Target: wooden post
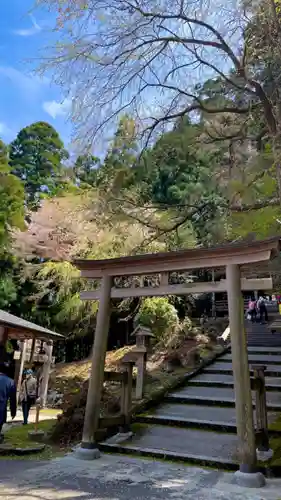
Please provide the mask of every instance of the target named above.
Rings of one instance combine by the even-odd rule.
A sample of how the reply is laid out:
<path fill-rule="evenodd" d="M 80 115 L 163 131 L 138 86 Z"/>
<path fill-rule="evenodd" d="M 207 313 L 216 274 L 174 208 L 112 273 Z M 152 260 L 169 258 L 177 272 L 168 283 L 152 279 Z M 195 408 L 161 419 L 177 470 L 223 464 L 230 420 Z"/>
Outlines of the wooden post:
<path fill-rule="evenodd" d="M 3 327 L 5 326 L 0 326 L 0 362 L 2 362 L 6 361 L 6 344 L 8 337 L 8 328 Z"/>
<path fill-rule="evenodd" d="M 21 387 L 25 360 L 26 356 L 26 349 L 27 345 L 26 340 L 25 340 L 21 342 L 21 356 L 19 362 L 19 366 L 17 376 L 17 380 L 16 378 L 15 382 L 17 389 L 17 399 L 18 399 Z"/>
<path fill-rule="evenodd" d="M 240 473 L 252 473 L 256 472 L 256 464 L 257 460 L 256 453 L 252 401 L 248 357 L 243 315 L 241 308 L 241 279 L 239 266 L 234 264 L 229 264 L 226 269 L 228 296 L 229 319 L 231 339 L 232 355 L 232 361 L 234 381 L 236 416 L 238 443 L 238 448 L 240 463 Z"/>
<path fill-rule="evenodd" d="M 43 370 L 41 383 L 40 392 L 41 403 L 43 407 L 45 406 L 47 401 L 48 387 L 52 361 L 53 341 L 50 340 L 46 342 L 45 350 L 46 354 L 46 359 L 43 366 Z"/>
<path fill-rule="evenodd" d="M 256 426 L 258 441 L 258 450 L 262 452 L 269 450 L 268 421 L 267 416 L 266 391 L 265 382 L 265 373 L 266 366 L 260 366 L 256 365 L 252 366 L 254 377 L 255 387 L 254 385 L 255 393 L 255 402 L 256 422 Z"/>
<path fill-rule="evenodd" d="M 34 430 L 37 434 L 38 430 L 39 419 L 40 411 L 40 404 L 37 403 L 36 406 L 36 410 L 35 421 Z"/>
<path fill-rule="evenodd" d="M 36 441 L 38 442 L 43 440 L 45 436 L 45 432 L 43 430 L 39 430 L 38 425 L 39 427 L 39 422 L 40 416 L 39 418 L 40 412 L 40 404 L 37 400 L 36 407 L 35 422 L 34 429 L 28 432 L 28 435 L 31 440 Z"/>
<path fill-rule="evenodd" d="M 29 362 L 32 363 L 33 361 L 34 355 L 36 344 L 36 339 L 35 336 L 32 340 L 31 350 L 30 353 L 30 357 Z"/>
<path fill-rule="evenodd" d="M 5 333 L 7 330 L 4 326 L 0 326 L 0 345 L 4 344 L 6 342 L 6 338 Z"/>
<path fill-rule="evenodd" d="M 104 369 L 108 335 L 110 316 L 110 300 L 112 281 L 111 276 L 104 276 L 102 280 L 101 287 L 99 307 L 97 317 L 92 358 L 91 372 L 90 376 L 86 407 L 83 432 L 81 447 L 77 452 L 80 457 L 86 459 L 98 458 L 100 456 L 95 439 L 99 421 L 100 411 L 100 406 L 104 376 Z"/>

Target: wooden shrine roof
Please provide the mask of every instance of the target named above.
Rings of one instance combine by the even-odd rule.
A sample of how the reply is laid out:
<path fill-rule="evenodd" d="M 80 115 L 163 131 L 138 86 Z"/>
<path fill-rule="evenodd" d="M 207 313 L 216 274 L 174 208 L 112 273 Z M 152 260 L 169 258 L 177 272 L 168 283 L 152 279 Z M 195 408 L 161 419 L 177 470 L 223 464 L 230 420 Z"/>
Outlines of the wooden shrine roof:
<path fill-rule="evenodd" d="M 61 340 L 64 338 L 63 335 L 57 333 L 43 327 L 34 323 L 33 323 L 2 310 L 0 310 L 0 326 L 8 328 L 9 332 L 8 334 L 10 338 L 31 338 L 35 337 L 41 340 Z"/>

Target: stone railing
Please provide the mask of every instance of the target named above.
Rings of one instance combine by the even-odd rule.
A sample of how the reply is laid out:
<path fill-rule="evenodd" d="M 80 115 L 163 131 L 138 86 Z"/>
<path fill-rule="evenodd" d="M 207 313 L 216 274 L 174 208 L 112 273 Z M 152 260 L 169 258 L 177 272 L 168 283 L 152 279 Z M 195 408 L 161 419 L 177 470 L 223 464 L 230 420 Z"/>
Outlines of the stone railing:
<path fill-rule="evenodd" d="M 108 371 L 104 372 L 104 382 L 121 382 L 121 409 L 119 415 L 110 416 L 106 417 L 101 417 L 99 420 L 99 428 L 104 429 L 112 427 L 120 427 L 121 432 L 127 432 L 130 426 L 131 415 L 132 405 L 132 378 L 133 363 L 131 362 L 123 363 L 124 369 L 122 372 L 112 372 Z"/>

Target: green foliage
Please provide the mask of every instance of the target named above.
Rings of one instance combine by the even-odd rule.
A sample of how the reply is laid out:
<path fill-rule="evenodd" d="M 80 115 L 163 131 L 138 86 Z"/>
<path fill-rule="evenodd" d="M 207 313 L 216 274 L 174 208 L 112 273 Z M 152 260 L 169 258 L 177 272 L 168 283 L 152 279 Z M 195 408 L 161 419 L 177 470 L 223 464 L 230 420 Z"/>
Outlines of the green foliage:
<path fill-rule="evenodd" d="M 0 140 L 0 159 L 1 173 L 5 173 L 5 172 L 9 173 L 10 169 L 9 170 L 8 159 L 8 150 L 6 146 L 2 140 Z"/>
<path fill-rule="evenodd" d="M 83 301 L 80 298 L 79 292 L 85 288 L 81 279 L 79 270 L 70 263 L 65 261 L 57 263 L 53 262 L 47 262 L 39 266 L 39 270 L 34 277 L 35 279 L 36 290 L 33 296 L 33 303 L 35 307 L 39 309 L 39 317 L 41 307 L 47 308 L 48 313 L 48 322 L 54 327 L 68 336 L 86 334 L 89 328 L 93 326 L 93 323 L 97 309 L 97 304 L 89 302 Z M 47 320 L 46 314 L 43 319 Z"/>
<path fill-rule="evenodd" d="M 177 310 L 167 297 L 155 297 L 153 298 L 147 298 L 142 300 L 139 311 L 135 319 L 136 324 L 140 324 L 144 326 L 149 327 L 154 334 L 158 343 L 167 349 L 174 349 L 180 346 L 185 339 L 189 338 L 192 332 L 192 322 L 187 315 L 181 322 L 179 319 Z"/>
<path fill-rule="evenodd" d="M 231 216 L 231 233 L 233 240 L 239 237 L 246 238 L 251 233 L 255 235 L 257 239 L 263 239 L 270 236 L 274 236 L 280 232 L 280 223 L 277 221 L 281 219 L 281 208 L 277 207 L 266 207 L 255 211 L 251 211 L 247 213 L 236 213 Z"/>
<path fill-rule="evenodd" d="M 137 129 L 139 125 L 132 116 L 123 115 L 103 160 L 85 152 L 80 155 L 70 169 L 64 169 L 63 160 L 68 156 L 58 135 L 50 125 L 40 122 L 24 128 L 10 146 L 10 163 L 14 177 L 11 173 L 5 148 L 0 144 L 0 174 L 4 180 L 0 185 L 0 243 L 8 240 L 10 226 L 20 226 L 23 216 L 23 191 L 19 191 L 24 182 L 26 207 L 38 209 L 42 197 L 52 198 L 32 218 L 27 232 L 21 235 L 22 240 L 29 244 L 29 254 L 34 256 L 35 261 L 16 263 L 12 272 L 4 273 L 0 290 L 0 307 L 6 307 L 40 323 L 68 334 L 81 335 L 93 330 L 97 304 L 80 301 L 79 293 L 85 287 L 76 269 L 65 260 L 76 257 L 100 259 L 145 252 L 210 245 L 229 240 L 243 239 L 251 233 L 256 238 L 263 238 L 280 232 L 280 188 L 277 175 L 281 168 L 280 111 L 280 32 L 269 3 L 264 0 L 252 6 L 250 20 L 245 28 L 244 37 L 247 48 L 244 55 L 246 72 L 261 84 L 269 100 L 267 111 L 273 111 L 277 126 L 277 134 L 273 133 L 268 117 L 253 84 L 243 76 L 243 70 L 230 69 L 229 74 L 202 79 L 193 88 L 196 106 L 200 100 L 205 105 L 196 111 L 196 121 L 185 116 L 175 121 L 173 130 L 164 132 L 140 155 L 143 143 L 137 141 Z M 142 299 L 138 316 L 141 323 L 152 328 L 158 340 L 164 340 L 168 346 L 169 340 L 183 337 L 190 331 L 191 325 L 188 317 L 182 325 L 175 308 L 167 298 Z M 207 113 L 206 108 L 218 109 L 225 106 L 251 110 L 245 113 L 219 112 Z M 118 318 L 121 309 L 131 314 L 133 300 L 115 304 Z M 272 4 L 279 15 L 280 0 Z M 172 108 L 177 108 L 176 96 Z M 42 185 L 48 189 L 43 194 Z M 236 46 L 234 53 L 240 52 Z"/>
<path fill-rule="evenodd" d="M 102 166 L 97 173 L 97 185 L 106 192 L 112 195 L 118 195 L 121 189 L 130 185 L 133 179 L 131 168 L 135 164 L 137 157 L 136 126 L 134 120 L 126 115 L 121 118 L 113 140 Z"/>
<path fill-rule="evenodd" d="M 279 210 L 271 206 L 264 209 L 238 212 L 228 211 L 228 200 L 233 197 L 241 203 L 250 204 L 267 199 L 276 193 L 276 180 L 272 174 L 272 150 L 269 144 L 266 152 L 246 164 L 239 159 L 228 177 L 228 168 L 224 166 L 225 147 L 210 147 L 205 141 L 203 125 L 192 125 L 187 119 L 177 123 L 173 131 L 165 134 L 138 160 L 133 121 L 126 117 L 121 122 L 102 165 L 94 156 L 79 156 L 73 168 L 73 174 L 79 181 L 81 187 L 76 186 L 71 173 L 61 170 L 60 179 L 50 195 L 55 193 L 64 194 L 44 202 L 43 206 L 32 218 L 27 232 L 21 234 L 22 240 L 31 245 L 29 253 L 35 256 L 34 262 L 28 264 L 24 262 L 3 280 L 0 296 L 3 306 L 15 313 L 68 335 L 86 335 L 94 329 L 97 307 L 96 303 L 81 301 L 79 294 L 86 286 L 95 287 L 95 283 L 83 283 L 78 270 L 65 260 L 58 262 L 48 260 L 42 263 L 35 257 L 71 259 L 75 257 L 100 259 L 132 254 L 140 249 L 145 252 L 157 251 L 216 243 L 225 239 L 234 239 L 246 236 L 253 231 L 259 238 L 278 231 Z M 152 328 L 157 338 L 166 346 L 174 346 L 189 333 L 191 326 L 189 318 L 183 325 L 179 320 L 176 308 L 165 298 L 142 300 L 138 317 L 142 323 Z M 131 313 L 133 301 L 127 300 L 115 305 L 117 318 L 121 311 Z M 42 246 L 46 252 L 42 254 Z"/>
<path fill-rule="evenodd" d="M 17 300 L 17 287 L 15 282 L 12 277 L 8 274 L 2 273 L 2 276 L 0 276 L 0 309 L 4 309 L 9 308 L 12 303 Z"/>
<path fill-rule="evenodd" d="M 163 297 L 156 297 L 154 298 L 148 298 L 143 300 L 140 307 L 137 318 L 137 322 L 142 325 L 150 328 L 156 337 L 157 340 L 161 340 L 166 334 L 172 330 L 176 329 L 179 325 L 179 320 L 177 312 L 174 306 L 170 303 L 168 299 Z"/>
<path fill-rule="evenodd" d="M 230 64 L 218 65 L 223 70 L 212 73 L 215 57 L 203 64 L 208 70 L 208 79 L 201 78 L 194 86 L 185 77 L 177 63 L 192 53 L 195 60 L 203 52 L 179 38 L 173 41 L 173 57 L 169 57 L 169 44 L 159 51 L 154 52 L 156 44 L 138 44 L 137 37 L 143 38 L 141 13 L 121 0 L 122 12 L 115 5 L 112 11 L 118 17 L 102 20 L 103 40 L 108 27 L 115 29 L 110 33 L 111 47 L 108 59 L 108 44 L 99 39 L 99 30 L 87 33 L 87 26 L 84 22 L 88 6 L 65 0 L 63 7 L 59 9 L 58 26 L 67 25 L 69 45 L 60 44 L 59 58 L 64 61 L 62 74 L 75 79 L 75 87 L 96 97 L 97 108 L 117 118 L 116 97 L 123 102 L 130 101 L 131 90 L 135 88 L 137 93 L 131 103 L 136 109 L 144 96 L 141 89 L 151 84 L 149 94 L 155 87 L 162 106 L 152 112 L 163 128 L 155 142 L 153 133 L 148 147 L 139 155 L 145 141 L 136 140 L 140 121 L 127 114 L 121 117 L 111 143 L 102 161 L 85 150 L 67 170 L 62 163 L 68 155 L 58 134 L 49 124 L 38 122 L 24 128 L 10 147 L 9 162 L 5 146 L 0 142 L 0 247 L 8 260 L 11 227 L 23 227 L 23 183 L 27 209 L 36 208 L 27 231 L 16 236 L 21 260 L 13 262 L 10 269 L 1 271 L 0 306 L 66 334 L 81 335 L 93 331 L 97 304 L 80 300 L 79 293 L 85 287 L 77 270 L 66 261 L 76 257 L 101 259 L 140 253 L 208 245 L 248 237 L 250 233 L 256 238 L 263 238 L 280 232 L 281 169 L 281 103 L 280 84 L 281 44 L 280 1 L 243 2 L 248 18 L 238 24 L 245 27 L 239 47 L 235 37 L 228 41 L 233 54 L 238 54 L 239 64 L 224 73 Z M 167 298 L 142 299 L 138 320 L 152 328 L 158 339 L 168 342 L 188 333 L 191 327 L 189 319 L 180 324 L 176 309 Z M 157 5 L 155 15 L 146 17 L 147 39 L 157 37 L 155 26 L 162 26 L 166 7 L 157 19 Z M 91 128 L 100 117 L 87 98 L 87 113 L 80 113 L 83 129 Z M 117 319 L 125 309 L 129 316 L 138 304 L 130 300 L 114 303 Z M 178 116 L 184 105 L 196 114 L 176 118 L 173 129 L 166 127 L 166 114 Z M 85 35 L 79 58 L 80 43 L 75 34 L 76 28 L 82 18 Z M 201 15 L 199 7 L 194 12 L 194 38 L 202 35 L 197 21 Z M 175 15 L 174 24 L 178 34 L 185 31 L 183 21 Z M 188 306 L 175 301 L 182 317 Z M 222 43 L 217 55 L 220 62 L 226 55 Z M 118 21 L 121 12 L 126 24 L 125 31 Z M 144 62 L 150 75 L 139 73 Z M 104 54 L 106 58 L 102 66 L 96 64 Z M 38 211 L 41 198 L 49 198 Z M 119 72 L 110 62 L 119 61 Z M 101 55 L 92 52 L 98 44 Z M 205 49 L 203 59 L 208 57 L 209 49 Z M 234 106 L 239 112 L 228 112 Z M 86 69 L 82 75 L 80 62 Z M 92 25 L 91 13 L 87 18 Z M 160 67 L 163 75 L 157 74 Z"/>
<path fill-rule="evenodd" d="M 18 178 L 11 174 L 10 168 L 8 162 L 8 154 L 7 149 L 3 142 L 0 139 L 0 251 L 2 255 L 5 253 L 9 239 L 11 229 L 15 227 L 20 229 L 24 229 L 24 191 L 22 183 Z"/>
<path fill-rule="evenodd" d="M 62 168 L 62 161 L 68 157 L 67 153 L 57 131 L 50 125 L 44 122 L 37 122 L 21 130 L 14 141 L 10 144 L 10 164 L 12 169 L 12 173 L 22 180 L 25 186 L 26 200 L 28 206 L 33 209 L 39 208 L 40 198 L 44 197 L 44 192 L 51 194 L 55 191 L 57 185 L 61 182 Z"/>
<path fill-rule="evenodd" d="M 142 170 L 136 172 L 136 178 L 142 175 L 141 184 L 141 196 L 144 202 L 151 202 L 160 207 L 172 208 L 177 212 L 179 220 L 184 221 L 178 225 L 192 228 L 199 241 L 205 244 L 211 243 L 213 238 L 212 229 L 214 222 L 222 213 L 221 206 L 224 210 L 224 203 L 223 194 L 214 176 L 216 166 L 218 161 L 217 152 L 209 152 L 198 147 L 201 133 L 201 127 L 188 123 L 179 126 L 173 131 L 163 135 L 146 155 Z"/>
<path fill-rule="evenodd" d="M 98 168 L 100 165 L 100 160 L 96 157 L 90 154 L 85 155 L 80 155 L 76 160 L 75 164 L 73 168 L 74 174 L 80 184 L 84 184 L 94 186 L 97 184 L 97 176 Z"/>

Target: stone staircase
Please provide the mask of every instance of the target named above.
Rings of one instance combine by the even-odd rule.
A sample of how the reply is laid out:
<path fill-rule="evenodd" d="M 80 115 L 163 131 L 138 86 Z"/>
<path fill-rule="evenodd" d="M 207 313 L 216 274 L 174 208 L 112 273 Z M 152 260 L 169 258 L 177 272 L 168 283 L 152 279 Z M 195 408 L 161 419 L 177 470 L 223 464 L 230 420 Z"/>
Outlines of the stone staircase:
<path fill-rule="evenodd" d="M 117 442 L 110 439 L 100 445 L 104 451 L 155 457 L 182 461 L 232 470 L 236 470 L 238 466 L 235 409 L 235 400 L 231 359 L 230 349 L 195 377 L 188 380 L 185 386 L 168 394 L 163 402 L 152 411 L 138 416 L 133 425 L 134 435 L 126 441 Z M 249 354 L 249 364 L 262 364 L 267 366 L 266 377 L 268 416 L 269 423 L 275 420 L 277 412 L 281 412 L 281 340 L 279 346 L 254 346 L 249 342 L 248 350 Z M 260 339 L 267 335 L 273 336 L 264 325 L 251 326 L 251 333 L 254 333 L 254 327 L 258 328 Z"/>
<path fill-rule="evenodd" d="M 269 323 L 265 325 L 265 324 L 247 322 L 246 325 L 247 337 L 248 345 L 252 347 L 279 347 L 281 352 L 281 333 L 279 332 L 272 333 L 270 327 L 270 323 L 276 319 L 281 320 L 281 317 L 278 311 L 277 303 L 272 303 L 267 306 L 269 317 Z"/>

